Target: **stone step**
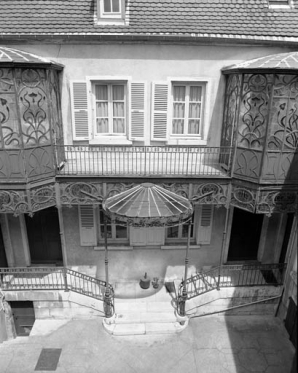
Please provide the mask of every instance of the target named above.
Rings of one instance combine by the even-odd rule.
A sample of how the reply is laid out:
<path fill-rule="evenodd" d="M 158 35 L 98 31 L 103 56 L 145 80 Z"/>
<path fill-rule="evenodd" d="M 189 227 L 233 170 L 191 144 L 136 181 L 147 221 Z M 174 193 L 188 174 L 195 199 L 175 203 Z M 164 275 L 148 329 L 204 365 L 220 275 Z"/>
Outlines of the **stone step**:
<path fill-rule="evenodd" d="M 19 336 L 13 339 L 10 339 L 3 342 L 3 345 L 10 344 L 8 345 L 15 344 L 20 344 L 27 343 L 28 339 L 29 341 L 29 336 Z"/>
<path fill-rule="evenodd" d="M 175 310 L 175 305 L 170 302 L 171 301 L 165 302 L 150 302 L 134 301 L 136 300 L 121 302 L 116 299 L 115 302 L 115 312 L 118 313 L 127 313 L 146 312 L 158 312 L 156 313 L 165 312 L 174 312 Z"/>
<path fill-rule="evenodd" d="M 164 323 L 177 322 L 176 317 L 173 309 L 172 312 L 142 312 L 134 313 L 136 312 L 126 313 L 116 313 L 115 319 L 114 319 L 116 324 L 139 323 Z"/>
<path fill-rule="evenodd" d="M 177 322 L 159 323 L 140 323 L 118 324 L 107 324 L 104 319 L 103 323 L 105 330 L 109 333 L 116 336 L 125 336 L 153 334 L 157 335 L 158 334 L 174 334 L 180 332 L 186 328 L 187 322 L 183 325 Z"/>

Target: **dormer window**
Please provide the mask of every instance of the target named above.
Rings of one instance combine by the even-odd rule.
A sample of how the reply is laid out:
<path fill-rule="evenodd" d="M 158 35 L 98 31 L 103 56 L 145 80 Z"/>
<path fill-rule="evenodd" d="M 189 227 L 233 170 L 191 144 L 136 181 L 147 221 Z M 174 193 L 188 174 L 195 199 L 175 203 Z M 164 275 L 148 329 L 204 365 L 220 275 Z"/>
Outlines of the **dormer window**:
<path fill-rule="evenodd" d="M 291 6 L 291 0 L 268 0 L 269 8 L 290 8 Z"/>
<path fill-rule="evenodd" d="M 125 11 L 125 0 L 97 0 L 98 2 L 98 19 L 109 20 L 120 19 L 124 19 Z"/>

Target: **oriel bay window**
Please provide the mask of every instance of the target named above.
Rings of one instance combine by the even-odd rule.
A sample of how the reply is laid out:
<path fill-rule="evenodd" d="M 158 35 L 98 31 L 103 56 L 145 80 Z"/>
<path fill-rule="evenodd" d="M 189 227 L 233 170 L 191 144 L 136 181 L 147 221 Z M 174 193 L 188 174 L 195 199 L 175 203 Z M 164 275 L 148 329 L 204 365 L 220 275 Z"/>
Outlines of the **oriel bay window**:
<path fill-rule="evenodd" d="M 94 84 L 94 91 L 95 121 L 95 136 L 106 134 L 107 135 L 126 135 L 126 87 L 122 84 Z"/>

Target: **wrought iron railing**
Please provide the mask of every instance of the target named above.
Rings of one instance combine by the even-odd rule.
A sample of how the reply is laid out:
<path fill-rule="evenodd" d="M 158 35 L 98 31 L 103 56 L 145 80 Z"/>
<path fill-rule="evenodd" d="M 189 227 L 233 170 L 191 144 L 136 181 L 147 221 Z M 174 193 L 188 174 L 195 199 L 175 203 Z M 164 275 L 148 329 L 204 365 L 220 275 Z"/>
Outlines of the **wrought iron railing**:
<path fill-rule="evenodd" d="M 283 284 L 286 267 L 286 264 L 270 264 L 248 265 L 226 265 L 215 267 L 206 272 L 196 274 L 195 276 L 192 276 L 186 280 L 186 287 L 187 299 L 190 299 L 207 292 L 224 287 L 235 287 L 258 286 L 279 286 Z M 179 287 L 179 296 L 181 299 L 184 284 L 184 280 Z"/>
<path fill-rule="evenodd" d="M 3 291 L 36 290 L 57 290 L 72 291 L 103 301 L 106 289 L 106 282 L 78 272 L 65 267 L 19 267 L 15 268 L 0 268 L 0 287 Z M 111 293 L 113 296 L 113 290 L 112 285 L 108 284 Z"/>
<path fill-rule="evenodd" d="M 109 176 L 165 176 L 205 176 L 224 177 L 229 176 L 232 159 L 232 147 L 179 147 L 135 146 L 78 146 L 68 145 L 63 147 L 65 158 L 65 165 L 57 171 L 59 175 L 86 175 Z"/>

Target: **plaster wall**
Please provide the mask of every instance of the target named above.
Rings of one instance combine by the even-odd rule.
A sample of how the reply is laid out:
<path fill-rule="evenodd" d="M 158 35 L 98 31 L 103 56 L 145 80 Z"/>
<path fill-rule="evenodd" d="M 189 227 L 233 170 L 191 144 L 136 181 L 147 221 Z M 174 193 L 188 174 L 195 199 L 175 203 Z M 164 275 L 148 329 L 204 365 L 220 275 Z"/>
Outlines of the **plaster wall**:
<path fill-rule="evenodd" d="M 34 53 L 65 65 L 63 74 L 62 87 L 62 109 L 65 143 L 72 144 L 72 138 L 70 96 L 70 80 L 85 80 L 87 76 L 98 76 L 129 77 L 134 81 L 144 81 L 148 83 L 146 145 L 150 145 L 151 87 L 151 83 L 155 81 L 166 81 L 170 79 L 174 80 L 179 78 L 208 80 L 208 90 L 206 99 L 205 116 L 206 125 L 204 139 L 208 141 L 208 146 L 219 146 L 223 109 L 224 87 L 224 78 L 221 74 L 221 69 L 226 66 L 263 56 L 292 51 L 288 48 L 251 46 L 227 46 L 173 45 L 107 44 L 74 44 L 40 45 L 15 45 L 14 48 Z"/>
<path fill-rule="evenodd" d="M 123 246 L 117 247 L 109 250 L 109 274 L 111 283 L 126 281 L 139 281 L 146 271 L 150 277 L 158 277 L 160 280 L 165 279 L 181 279 L 184 275 L 184 271 L 185 249 L 171 249 L 169 246 L 167 249 L 155 248 L 134 248 L 130 250 Z M 63 217 L 66 246 L 68 265 L 74 269 L 79 271 L 104 280 L 105 279 L 104 260 L 104 250 L 94 250 L 94 247 L 80 246 L 78 208 L 75 206 L 71 208 L 63 208 Z M 189 275 L 200 270 L 205 266 L 219 265 L 222 239 L 225 217 L 225 208 L 215 209 L 212 233 L 212 237 L 210 245 L 203 245 L 199 248 L 194 248 L 190 250 L 189 259 Z"/>

